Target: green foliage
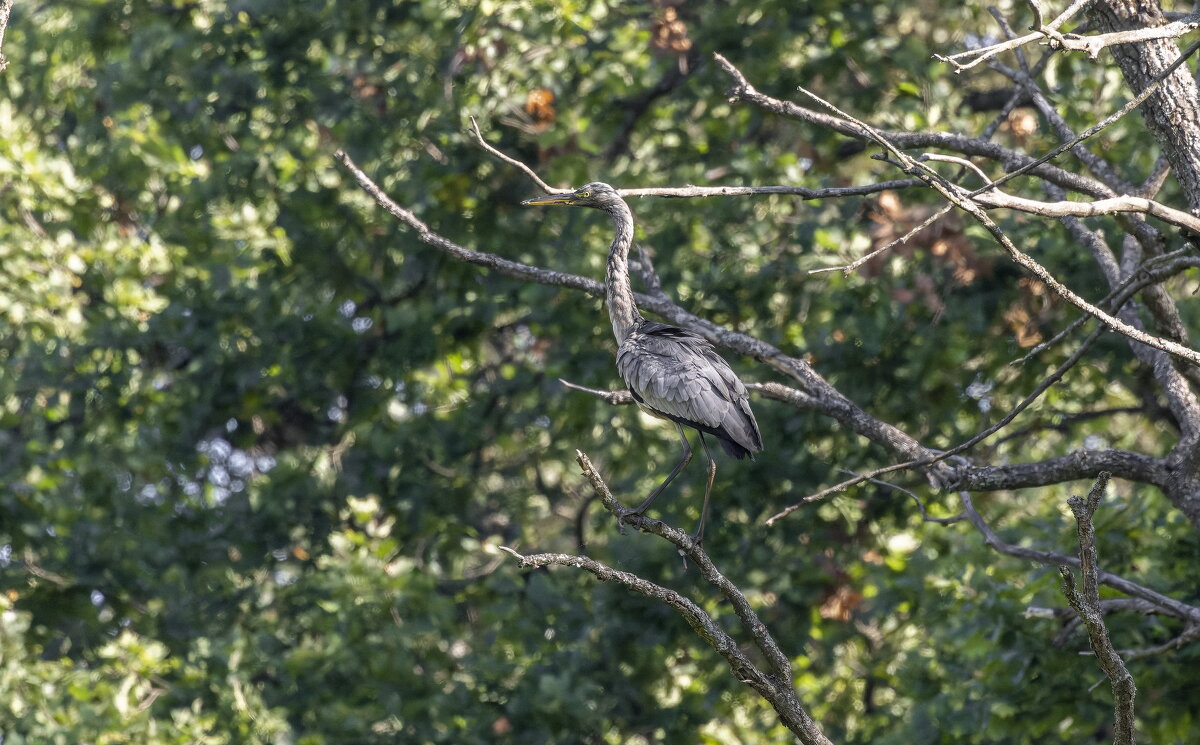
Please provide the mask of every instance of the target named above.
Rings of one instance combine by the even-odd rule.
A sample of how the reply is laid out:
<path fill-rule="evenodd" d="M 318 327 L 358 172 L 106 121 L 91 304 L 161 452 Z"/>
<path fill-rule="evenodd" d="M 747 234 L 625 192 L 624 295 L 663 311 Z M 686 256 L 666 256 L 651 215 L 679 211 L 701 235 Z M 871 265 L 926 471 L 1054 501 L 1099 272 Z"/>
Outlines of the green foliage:
<path fill-rule="evenodd" d="M 574 449 L 585 449 L 626 502 L 648 491 L 675 457 L 676 441 L 648 418 L 560 388 L 558 377 L 601 389 L 617 385 L 603 306 L 574 292 L 520 283 L 455 261 L 420 243 L 357 189 L 330 157 L 341 146 L 428 225 L 469 248 L 598 278 L 609 229 L 596 215 L 523 212 L 528 182 L 475 147 L 465 127 L 474 114 L 493 142 L 559 185 L 601 178 L 627 187 L 692 183 L 842 185 L 896 176 L 836 135 L 729 103 L 711 52 L 724 53 L 762 90 L 787 98 L 802 84 L 882 126 L 976 132 L 992 118 L 963 104 L 967 94 L 999 85 L 988 73 L 957 77 L 931 58 L 991 24 L 982 5 L 741 2 L 678 6 L 693 54 L 655 46 L 660 4 L 591 2 L 175 2 L 18 4 L 6 35 L 0 102 L 0 283 L 0 735 L 5 743 L 467 743 L 776 742 L 787 739 L 775 717 L 670 610 L 570 571 L 520 572 L 498 547 L 587 552 L 689 594 L 715 615 L 729 611 L 656 540 L 617 532 L 574 471 Z M 1079 636 L 1056 648 L 1054 623 L 1022 616 L 1027 605 L 1061 606 L 1053 573 L 992 553 L 968 527 L 922 524 L 910 499 L 888 489 L 860 489 L 766 529 L 761 521 L 788 503 L 887 456 L 829 420 L 756 399 L 767 450 L 756 464 L 722 462 L 709 551 L 753 600 L 796 665 L 802 695 L 837 742 L 1024 742 L 1091 739 L 1111 714 Z M 866 201 L 810 202 L 771 198 L 634 203 L 665 290 L 697 313 L 802 355 L 864 408 L 938 447 L 958 443 L 1022 398 L 1063 353 L 1015 369 L 1014 313 L 1025 312 L 1046 337 L 1072 317 L 1025 286 L 986 237 L 958 224 L 951 255 L 922 244 L 851 276 L 807 273 L 861 255 L 883 222 Z M 1125 484 L 1101 514 L 1105 565 L 1194 600 L 1198 539 L 1158 493 Z M 1122 344 L 1105 344 L 1020 423 L 1140 400 L 1143 382 Z M 1141 726 L 1149 739 L 1179 740 L 1193 730 L 1191 649 L 1137 663 Z M 1078 485 L 983 497 L 983 510 L 1011 540 L 1070 551 L 1074 536 L 1060 504 Z M 1155 453 L 1170 435 L 1134 417 L 1077 423 L 1052 436 L 1001 443 L 985 456 L 1025 460 L 1072 451 L 1089 436 Z M 1071 82 L 1067 121 L 1080 127 L 1111 111 L 1122 82 L 1080 57 L 1063 57 L 1053 74 Z M 1027 247 L 1068 283 L 1098 297 L 1099 280 L 1058 228 L 1039 227 Z M 1143 175 L 1154 154 L 1134 118 L 1107 133 L 1115 163 Z M 1113 627 L 1122 646 L 1152 646 L 1181 631 L 1168 620 L 1135 618 Z M 665 520 L 691 525 L 704 483 L 695 466 L 663 504 Z M 683 65 L 690 74 L 639 112 L 631 103 Z M 997 136 L 1037 152 L 1057 143 L 1044 131 Z M 933 513 L 949 514 L 954 502 L 913 482 Z M 554 94 L 552 115 L 526 108 L 540 88 Z M 936 204 L 930 194 L 900 194 L 905 210 Z M 733 360 L 746 379 L 769 379 L 768 369 Z M 972 381 L 1000 381 L 983 406 Z"/>

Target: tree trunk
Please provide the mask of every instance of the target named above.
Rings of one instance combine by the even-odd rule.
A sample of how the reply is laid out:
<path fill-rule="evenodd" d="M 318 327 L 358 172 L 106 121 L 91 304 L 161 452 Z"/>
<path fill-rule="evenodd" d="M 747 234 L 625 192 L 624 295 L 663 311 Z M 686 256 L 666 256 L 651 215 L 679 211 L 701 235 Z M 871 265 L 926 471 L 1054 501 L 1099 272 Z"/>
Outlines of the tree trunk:
<path fill-rule="evenodd" d="M 1159 143 L 1184 193 L 1192 214 L 1200 214 L 1200 95 L 1187 65 L 1182 65 L 1164 80 L 1160 88 L 1140 107 L 1147 127 Z M 1140 93 L 1179 57 L 1180 51 L 1173 39 L 1159 39 L 1108 47 L 1134 94 Z M 1098 0 L 1089 11 L 1100 32 L 1106 33 L 1161 26 L 1166 23 L 1157 0 Z"/>

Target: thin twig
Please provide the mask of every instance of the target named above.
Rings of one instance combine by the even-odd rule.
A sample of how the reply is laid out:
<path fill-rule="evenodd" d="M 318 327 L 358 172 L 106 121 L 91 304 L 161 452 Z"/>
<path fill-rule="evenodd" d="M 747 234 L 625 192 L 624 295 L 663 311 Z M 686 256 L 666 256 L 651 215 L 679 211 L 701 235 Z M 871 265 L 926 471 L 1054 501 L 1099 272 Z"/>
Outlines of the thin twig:
<path fill-rule="evenodd" d="M 478 145 L 491 155 L 516 168 L 521 171 L 528 177 L 544 192 L 548 194 L 557 193 L 563 193 L 568 190 L 555 189 L 543 181 L 533 170 L 523 163 L 508 156 L 492 146 L 484 139 L 479 126 L 474 116 L 470 116 L 471 128 Z"/>
<path fill-rule="evenodd" d="M 875 257 L 884 253 L 896 246 L 902 245 L 951 211 L 954 207 L 951 205 L 945 205 L 903 235 L 843 266 L 825 267 L 808 271 L 809 275 L 840 271 L 848 275 Z"/>
<path fill-rule="evenodd" d="M 626 389 L 609 391 L 590 388 L 573 383 L 562 378 L 557 379 L 566 388 L 591 394 L 604 400 L 611 405 L 626 405 L 636 403 L 630 391 Z"/>
<path fill-rule="evenodd" d="M 942 518 L 930 517 L 922 500 L 912 491 L 894 483 L 867 477 L 866 481 L 907 495 L 915 502 L 923 521 L 944 525 L 956 523 L 965 519 L 965 513 L 961 513 L 948 517 Z M 847 469 L 839 468 L 838 472 L 858 476 L 855 472 Z"/>

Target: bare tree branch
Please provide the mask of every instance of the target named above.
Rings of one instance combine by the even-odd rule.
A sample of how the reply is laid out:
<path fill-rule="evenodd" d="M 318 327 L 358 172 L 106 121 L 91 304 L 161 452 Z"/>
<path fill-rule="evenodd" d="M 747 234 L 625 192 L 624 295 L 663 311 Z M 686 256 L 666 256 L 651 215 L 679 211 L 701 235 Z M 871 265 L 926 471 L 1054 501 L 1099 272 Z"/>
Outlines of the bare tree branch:
<path fill-rule="evenodd" d="M 1184 631 L 1175 637 L 1168 641 L 1156 646 L 1138 649 L 1124 650 L 1119 651 L 1118 654 L 1127 661 L 1131 661 L 1157 655 L 1176 650 L 1200 639 L 1200 623 L 1187 626 Z"/>
<path fill-rule="evenodd" d="M 741 651 L 740 646 L 718 623 L 691 600 L 674 591 L 651 582 L 631 573 L 615 569 L 588 557 L 559 553 L 521 554 L 508 547 L 503 549 L 517 558 L 522 568 L 540 568 L 552 566 L 566 566 L 586 570 L 602 581 L 617 583 L 637 593 L 674 608 L 703 640 L 724 657 L 738 679 L 769 700 L 776 696 L 775 684 Z"/>
<path fill-rule="evenodd" d="M 1133 196 L 1123 196 L 1087 202 L 1059 201 L 1055 202 L 1044 202 L 1011 195 L 997 190 L 981 194 L 973 199 L 984 206 L 1013 209 L 1022 212 L 1050 217 L 1061 217 L 1068 216 L 1083 217 L 1129 213 L 1149 214 L 1171 224 L 1200 233 L 1200 219 L 1186 212 L 1168 207 L 1152 200 Z"/>
<path fill-rule="evenodd" d="M 1036 19 L 1033 33 L 1003 42 L 978 49 L 974 49 L 948 56 L 934 55 L 934 58 L 953 65 L 956 72 L 962 72 L 1006 51 L 1014 50 L 1022 46 L 1048 37 L 1071 18 L 1089 4 L 1090 0 L 1075 0 L 1075 2 L 1049 24 L 1042 25 L 1040 8 L 1034 3 L 1030 3 L 1034 10 Z M 957 60 L 973 58 L 971 62 L 961 65 Z"/>
<path fill-rule="evenodd" d="M 1109 328 L 1142 343 L 1200 365 L 1200 353 L 1177 342 L 1151 335 L 1113 316 L 1079 296 L 1063 284 L 1031 256 L 1019 250 L 1003 231 L 988 216 L 973 198 L 977 193 L 969 193 L 944 179 L 934 171 L 918 163 L 880 132 L 847 114 L 810 91 L 800 87 L 802 92 L 832 111 L 838 116 L 860 128 L 872 139 L 890 152 L 899 162 L 905 172 L 916 175 L 949 201 L 965 211 L 981 223 L 1018 265 L 1023 267 L 1068 302 L 1096 317 Z M 996 186 L 1017 173 L 1019 170 L 980 189 L 978 193 Z M 1098 124 L 1076 139 L 1081 140 L 1102 128 Z M 1198 42 L 1191 51 L 1200 47 Z"/>
<path fill-rule="evenodd" d="M 1056 184 L 1063 188 L 1103 199 L 1116 195 L 1108 186 L 1100 182 L 1033 159 L 1028 155 L 985 140 L 949 133 L 901 132 L 889 130 L 878 131 L 900 148 L 911 149 L 939 148 L 971 156 L 985 157 L 996 161 L 1012 174 L 1021 171 Z M 871 140 L 869 133 L 861 127 L 838 117 L 832 116 L 760 93 L 750 84 L 742 73 L 720 54 L 714 54 L 717 63 L 735 82 L 728 95 L 733 102 L 743 101 L 781 116 L 818 125 L 847 136 L 862 140 Z"/>
<path fill-rule="evenodd" d="M 560 193 L 565 190 L 555 189 L 547 184 L 530 168 L 520 161 L 510 157 L 492 146 L 486 141 L 474 116 L 470 116 L 471 129 L 477 145 L 494 157 L 521 171 L 546 193 Z M 339 150 L 339 158 L 341 154 Z"/>
<path fill-rule="evenodd" d="M 1063 456 L 1035 462 L 996 466 L 979 466 L 964 470 L 958 488 L 980 491 L 1010 490 L 1091 478 L 1100 470 L 1107 470 L 1124 479 L 1145 483 L 1164 485 L 1168 476 L 1166 465 L 1161 459 L 1130 451 L 1113 449 L 1101 450 L 1080 449 Z"/>
<path fill-rule="evenodd" d="M 1115 704 L 1115 729 L 1114 742 L 1118 745 L 1132 745 L 1135 741 L 1134 723 L 1135 719 L 1134 706 L 1136 687 L 1133 678 L 1112 643 L 1103 619 L 1103 613 L 1100 606 L 1098 556 L 1093 518 L 1111 475 L 1101 471 L 1086 499 L 1076 496 L 1069 498 L 1068 503 L 1076 519 L 1080 550 L 1080 566 L 1083 590 L 1077 590 L 1075 578 L 1070 568 L 1065 565 L 1059 567 L 1064 583 L 1063 591 L 1069 603 L 1088 629 L 1091 646 L 1102 669 L 1110 681 Z"/>
<path fill-rule="evenodd" d="M 958 493 L 966 518 L 982 536 L 986 545 L 999 553 L 1049 566 L 1079 566 L 1079 559 L 1068 555 L 1009 543 L 1000 538 L 976 511 L 969 493 L 965 490 Z M 1129 596 L 1146 600 L 1164 613 L 1192 623 L 1200 623 L 1200 608 L 1182 602 L 1110 572 L 1098 570 L 1097 581 Z"/>
<path fill-rule="evenodd" d="M 805 200 L 811 200 L 869 195 L 884 191 L 915 187 L 923 185 L 919 179 L 901 179 L 872 184 L 850 187 L 832 187 L 815 189 L 796 186 L 779 185 L 757 186 L 708 186 L 662 187 L 619 189 L 618 193 L 624 197 L 640 197 L 649 196 L 675 198 L 689 198 L 723 196 L 758 195 L 791 195 L 798 196 Z"/>
<path fill-rule="evenodd" d="M 620 521 L 630 524 L 639 530 L 665 538 L 695 563 L 702 577 L 719 590 L 729 603 L 767 662 L 770 672 L 760 671 L 740 649 L 738 643 L 694 603 L 675 592 L 654 584 L 632 574 L 618 571 L 587 558 L 562 554 L 543 554 L 523 557 L 509 549 L 510 553 L 520 556 L 522 566 L 543 566 L 558 564 L 585 569 L 604 581 L 616 581 L 635 591 L 669 605 L 679 611 L 698 634 L 723 657 L 740 680 L 750 686 L 772 705 L 785 725 L 805 744 L 832 745 L 808 713 L 796 695 L 791 664 L 739 588 L 723 575 L 699 545 L 689 536 L 660 521 L 640 515 L 633 515 L 616 500 L 586 455 L 577 450 L 577 461 L 603 506 Z"/>

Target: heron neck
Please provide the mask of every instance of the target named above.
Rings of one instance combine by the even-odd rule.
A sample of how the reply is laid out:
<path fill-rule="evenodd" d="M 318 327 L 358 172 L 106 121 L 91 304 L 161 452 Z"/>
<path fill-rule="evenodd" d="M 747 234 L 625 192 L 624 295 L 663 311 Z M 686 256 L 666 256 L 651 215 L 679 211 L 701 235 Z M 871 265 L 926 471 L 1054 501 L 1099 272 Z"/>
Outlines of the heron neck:
<path fill-rule="evenodd" d="M 608 210 L 614 226 L 616 235 L 611 245 L 608 257 L 606 276 L 607 306 L 615 338 L 619 345 L 626 337 L 632 328 L 643 320 L 636 306 L 630 283 L 627 258 L 633 235 L 633 216 L 627 205 L 622 200 Z"/>

